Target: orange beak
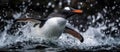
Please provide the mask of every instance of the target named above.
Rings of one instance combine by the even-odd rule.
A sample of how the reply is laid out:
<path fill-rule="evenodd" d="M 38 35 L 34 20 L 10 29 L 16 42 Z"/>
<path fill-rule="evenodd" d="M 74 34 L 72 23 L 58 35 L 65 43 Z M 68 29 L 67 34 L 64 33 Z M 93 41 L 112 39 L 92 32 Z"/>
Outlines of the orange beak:
<path fill-rule="evenodd" d="M 80 14 L 83 13 L 83 10 L 72 10 L 72 12 Z"/>

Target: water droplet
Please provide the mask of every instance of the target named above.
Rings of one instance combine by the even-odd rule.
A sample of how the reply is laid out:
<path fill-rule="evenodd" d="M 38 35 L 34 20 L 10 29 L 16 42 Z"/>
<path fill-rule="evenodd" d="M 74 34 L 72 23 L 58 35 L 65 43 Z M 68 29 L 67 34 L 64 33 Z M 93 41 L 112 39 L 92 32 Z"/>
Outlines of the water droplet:
<path fill-rule="evenodd" d="M 39 4 L 41 3 L 36 3 L 37 6 L 41 5 Z"/>
<path fill-rule="evenodd" d="M 53 4 L 50 2 L 49 1 L 48 6 L 51 6 Z"/>

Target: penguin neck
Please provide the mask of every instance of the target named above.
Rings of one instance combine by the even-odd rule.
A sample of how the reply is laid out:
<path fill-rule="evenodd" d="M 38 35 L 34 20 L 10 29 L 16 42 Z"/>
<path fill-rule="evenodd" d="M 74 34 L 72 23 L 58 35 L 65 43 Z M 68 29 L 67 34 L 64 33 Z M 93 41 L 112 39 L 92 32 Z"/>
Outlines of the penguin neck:
<path fill-rule="evenodd" d="M 69 11 L 63 10 L 61 11 L 59 11 L 51 13 L 48 17 L 49 18 L 58 16 L 56 17 L 62 17 L 67 19 L 68 18 L 74 15 L 74 13 Z"/>
<path fill-rule="evenodd" d="M 74 13 L 70 11 L 64 10 L 59 12 L 62 16 L 63 14 L 66 19 L 74 15 Z"/>

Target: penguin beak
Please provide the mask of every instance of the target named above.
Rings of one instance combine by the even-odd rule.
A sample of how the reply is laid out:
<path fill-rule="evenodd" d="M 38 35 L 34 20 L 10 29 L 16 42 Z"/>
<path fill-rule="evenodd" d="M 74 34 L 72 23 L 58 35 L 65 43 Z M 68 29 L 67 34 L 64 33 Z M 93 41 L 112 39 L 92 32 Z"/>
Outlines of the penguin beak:
<path fill-rule="evenodd" d="M 73 14 L 74 13 L 80 14 L 83 13 L 83 10 L 81 10 L 75 9 L 77 10 L 72 10 Z"/>
<path fill-rule="evenodd" d="M 80 42 L 83 42 L 84 40 L 83 36 L 79 33 L 77 32 L 73 29 L 69 27 L 65 27 L 65 31 L 63 32 L 68 33 L 74 37 L 80 40 Z"/>

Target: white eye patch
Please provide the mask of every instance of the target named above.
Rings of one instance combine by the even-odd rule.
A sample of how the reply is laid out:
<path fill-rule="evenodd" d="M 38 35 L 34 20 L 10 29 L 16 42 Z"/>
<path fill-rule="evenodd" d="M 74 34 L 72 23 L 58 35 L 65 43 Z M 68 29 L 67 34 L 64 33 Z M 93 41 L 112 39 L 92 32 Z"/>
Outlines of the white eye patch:
<path fill-rule="evenodd" d="M 64 10 L 71 10 L 70 7 L 64 7 Z"/>

